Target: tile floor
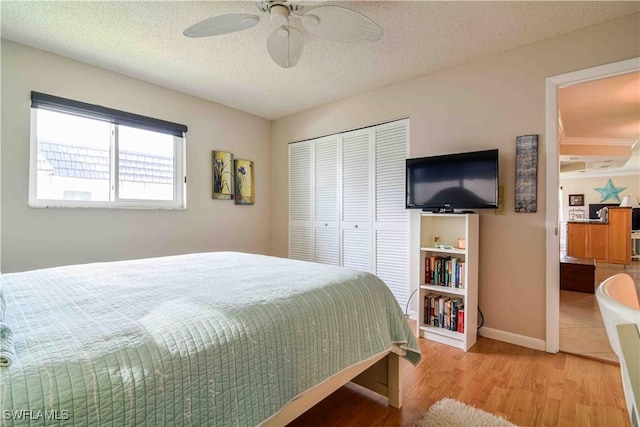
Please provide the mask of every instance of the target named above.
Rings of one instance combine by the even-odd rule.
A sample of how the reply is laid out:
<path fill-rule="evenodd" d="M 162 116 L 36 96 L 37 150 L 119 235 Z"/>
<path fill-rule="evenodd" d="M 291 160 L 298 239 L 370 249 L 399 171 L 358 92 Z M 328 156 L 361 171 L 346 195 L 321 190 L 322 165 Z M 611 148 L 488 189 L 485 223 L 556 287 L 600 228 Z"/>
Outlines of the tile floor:
<path fill-rule="evenodd" d="M 618 363 L 618 358 L 610 347 L 604 326 L 602 322 L 595 295 L 586 293 L 567 291 L 560 291 L 560 351 L 611 362 Z M 621 272 L 629 273 L 634 279 L 636 286 L 640 286 L 640 261 L 635 260 L 628 266 L 600 263 L 596 263 L 595 286 L 608 277 Z"/>

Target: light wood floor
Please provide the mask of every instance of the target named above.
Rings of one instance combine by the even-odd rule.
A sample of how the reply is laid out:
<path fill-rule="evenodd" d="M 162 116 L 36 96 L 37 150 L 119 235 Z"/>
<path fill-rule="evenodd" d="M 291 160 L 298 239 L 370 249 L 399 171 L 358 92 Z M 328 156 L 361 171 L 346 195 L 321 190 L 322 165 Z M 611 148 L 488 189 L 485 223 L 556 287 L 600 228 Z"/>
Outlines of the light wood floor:
<path fill-rule="evenodd" d="M 354 385 L 344 386 L 289 425 L 291 427 L 337 426 L 344 427 L 412 427 L 432 404 L 445 397 L 453 398 L 489 412 L 500 415 L 520 426 L 593 426 L 626 427 L 630 425 L 626 410 L 619 369 L 616 365 L 564 353 L 553 355 L 481 337 L 467 354 L 460 350 L 420 338 L 423 357 L 417 368 L 403 360 L 403 409 L 388 407 L 385 399 Z"/>
<path fill-rule="evenodd" d="M 559 345 L 560 351 L 590 357 L 615 363 L 619 363 L 617 357 L 610 346 L 594 294 L 568 291 L 560 291 L 560 332 Z M 621 272 L 628 273 L 633 277 L 636 284 L 640 284 L 640 261 L 635 260 L 628 266 L 600 263 L 596 267 L 595 282 L 594 286 L 596 286 L 608 277 Z"/>

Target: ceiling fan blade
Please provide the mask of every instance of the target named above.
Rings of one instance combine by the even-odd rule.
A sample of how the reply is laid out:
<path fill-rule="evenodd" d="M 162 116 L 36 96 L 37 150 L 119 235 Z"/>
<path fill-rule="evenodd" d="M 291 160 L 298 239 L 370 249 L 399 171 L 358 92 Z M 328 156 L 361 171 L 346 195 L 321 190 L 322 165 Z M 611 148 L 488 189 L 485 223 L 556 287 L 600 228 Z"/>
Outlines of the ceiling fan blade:
<path fill-rule="evenodd" d="M 289 68 L 295 66 L 302 56 L 304 44 L 304 39 L 303 35 L 298 29 L 288 26 L 281 26 L 274 31 L 269 37 L 267 41 L 267 47 L 270 55 L 275 62 L 280 66 L 284 68 Z"/>
<path fill-rule="evenodd" d="M 256 25 L 259 21 L 259 17 L 255 15 L 245 14 L 227 14 L 208 18 L 193 25 L 182 32 L 185 36 L 195 38 L 222 35 L 247 29 Z"/>
<path fill-rule="evenodd" d="M 359 13 L 352 10 L 337 6 L 326 5 L 315 8 L 308 11 L 303 15 L 302 20 L 305 29 L 314 35 L 336 41 L 352 43 L 356 43 L 375 42 L 381 38 L 383 31 L 381 27 L 369 18 Z"/>

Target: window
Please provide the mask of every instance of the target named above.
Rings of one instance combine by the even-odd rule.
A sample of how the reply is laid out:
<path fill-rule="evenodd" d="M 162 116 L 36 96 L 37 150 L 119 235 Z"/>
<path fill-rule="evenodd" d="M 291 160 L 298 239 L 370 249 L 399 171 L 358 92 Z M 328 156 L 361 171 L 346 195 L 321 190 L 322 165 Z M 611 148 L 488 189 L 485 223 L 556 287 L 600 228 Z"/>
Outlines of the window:
<path fill-rule="evenodd" d="M 185 208 L 185 183 L 184 150 L 186 126 L 44 94 L 32 92 L 30 187 L 29 205 L 35 207 L 64 207 Z"/>

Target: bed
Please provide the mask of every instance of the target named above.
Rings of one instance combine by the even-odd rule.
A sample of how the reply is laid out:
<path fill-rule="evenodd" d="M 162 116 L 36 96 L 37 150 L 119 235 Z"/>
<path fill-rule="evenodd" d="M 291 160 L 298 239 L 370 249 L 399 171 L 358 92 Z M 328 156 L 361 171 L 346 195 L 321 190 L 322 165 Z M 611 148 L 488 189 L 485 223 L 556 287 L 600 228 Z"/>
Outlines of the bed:
<path fill-rule="evenodd" d="M 0 408 L 3 425 L 50 425 L 60 423 L 89 426 L 112 425 L 250 426 L 257 425 L 284 425 L 350 379 L 388 396 L 390 405 L 401 406 L 399 368 L 401 356 L 416 364 L 421 357 L 414 335 L 389 289 L 375 276 L 357 270 L 266 256 L 229 252 L 213 252 L 126 261 L 68 266 L 1 275 L 0 287 L 0 323 L 3 327 L 1 350 L 10 366 L 0 367 Z"/>

